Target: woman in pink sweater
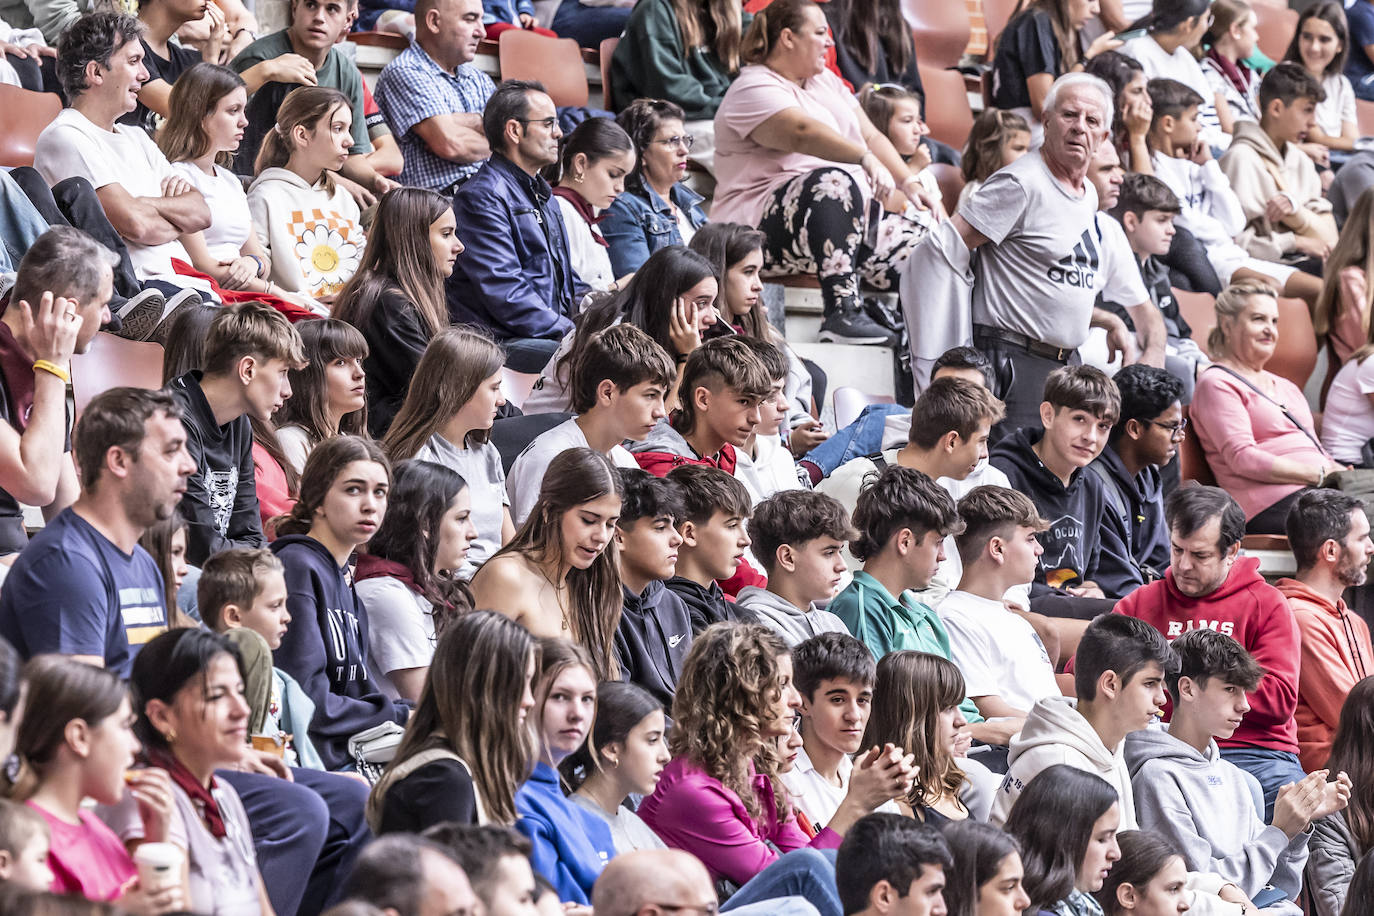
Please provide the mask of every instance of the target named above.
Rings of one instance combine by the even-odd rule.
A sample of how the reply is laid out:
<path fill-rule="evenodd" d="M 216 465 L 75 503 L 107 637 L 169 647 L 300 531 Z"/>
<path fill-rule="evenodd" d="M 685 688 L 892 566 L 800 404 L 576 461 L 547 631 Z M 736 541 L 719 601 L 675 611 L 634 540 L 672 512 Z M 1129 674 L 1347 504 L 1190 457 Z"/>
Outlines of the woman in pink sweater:
<path fill-rule="evenodd" d="M 1248 533 L 1283 534 L 1288 510 L 1304 488 L 1319 486 L 1328 473 L 1345 469 L 1321 447 L 1305 395 L 1294 383 L 1264 369 L 1275 351 L 1279 337 L 1277 300 L 1271 288 L 1255 285 L 1232 285 L 1222 292 L 1215 304 L 1217 323 L 1207 342 L 1215 363 L 1199 376 L 1191 408 L 1192 423 L 1219 486 L 1231 494 L 1246 512 Z"/>

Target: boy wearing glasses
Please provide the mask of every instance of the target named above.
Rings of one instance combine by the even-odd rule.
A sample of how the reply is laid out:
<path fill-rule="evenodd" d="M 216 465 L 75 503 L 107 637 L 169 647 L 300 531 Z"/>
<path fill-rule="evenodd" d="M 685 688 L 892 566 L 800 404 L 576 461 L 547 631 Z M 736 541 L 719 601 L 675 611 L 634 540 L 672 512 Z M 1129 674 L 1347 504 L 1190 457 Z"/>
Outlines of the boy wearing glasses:
<path fill-rule="evenodd" d="M 1108 444 L 1088 468 L 1101 480 L 1106 499 L 1096 580 L 1108 595 L 1123 595 L 1162 576 L 1169 563 L 1169 543 L 1163 505 L 1163 468 L 1174 460 L 1186 432 L 1187 421 L 1182 415 L 1183 383 L 1167 371 L 1135 363 L 1120 370 L 1113 379 L 1120 393 L 1120 416 L 1109 435 Z"/>

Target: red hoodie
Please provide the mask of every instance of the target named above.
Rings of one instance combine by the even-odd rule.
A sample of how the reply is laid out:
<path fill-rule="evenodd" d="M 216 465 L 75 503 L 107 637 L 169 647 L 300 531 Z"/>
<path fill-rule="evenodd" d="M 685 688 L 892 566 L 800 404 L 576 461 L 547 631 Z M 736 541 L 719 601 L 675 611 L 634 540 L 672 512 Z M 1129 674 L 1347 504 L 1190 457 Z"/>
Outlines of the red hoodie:
<path fill-rule="evenodd" d="M 1251 709 L 1231 739 L 1217 742 L 1223 747 L 1253 747 L 1298 753 L 1297 731 L 1294 717 L 1297 705 L 1300 659 L 1299 631 L 1294 615 L 1283 595 L 1258 574 L 1259 559 L 1251 557 L 1237 558 L 1225 582 L 1211 594 L 1196 598 L 1185 595 L 1176 588 L 1171 570 L 1164 579 L 1140 588 L 1118 602 L 1114 611 L 1142 619 L 1156 627 L 1170 641 L 1189 630 L 1206 627 L 1234 637 L 1267 671 L 1257 690 L 1248 697 Z"/>

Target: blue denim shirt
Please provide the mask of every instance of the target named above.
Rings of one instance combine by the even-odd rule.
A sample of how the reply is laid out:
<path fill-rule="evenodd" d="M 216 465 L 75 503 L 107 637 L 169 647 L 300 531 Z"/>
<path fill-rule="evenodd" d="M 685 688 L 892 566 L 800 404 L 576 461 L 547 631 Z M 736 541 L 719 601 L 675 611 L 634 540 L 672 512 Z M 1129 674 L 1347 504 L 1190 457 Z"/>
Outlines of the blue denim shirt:
<path fill-rule="evenodd" d="M 609 207 L 599 227 L 609 246 L 614 276 L 620 276 L 638 270 L 651 254 L 667 245 L 684 244 L 669 204 L 645 182 L 639 191 L 625 190 Z M 678 182 L 670 193 L 673 204 L 683 211 L 694 228 L 698 228 L 708 220 L 699 203 L 705 198 Z"/>
<path fill-rule="evenodd" d="M 455 323 L 475 324 L 489 328 L 498 341 L 515 338 L 559 338 L 572 329 L 575 285 L 564 223 L 549 186 L 542 177 L 532 177 L 499 153 L 494 153 L 484 166 L 455 193 L 453 206 L 464 248 L 445 287 L 449 314 Z"/>

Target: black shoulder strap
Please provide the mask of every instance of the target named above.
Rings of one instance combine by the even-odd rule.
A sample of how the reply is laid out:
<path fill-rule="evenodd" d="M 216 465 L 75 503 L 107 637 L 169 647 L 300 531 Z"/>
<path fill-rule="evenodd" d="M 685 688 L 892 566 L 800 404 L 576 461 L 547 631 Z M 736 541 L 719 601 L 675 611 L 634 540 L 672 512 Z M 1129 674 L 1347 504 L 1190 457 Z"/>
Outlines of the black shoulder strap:
<path fill-rule="evenodd" d="M 1240 381 L 1261 397 L 1278 408 L 1289 421 L 1300 430 L 1317 446 L 1318 450 L 1325 454 L 1325 450 L 1316 434 L 1297 419 L 1288 408 L 1260 389 L 1252 382 L 1230 368 L 1213 362 L 1208 368 L 1220 369 Z"/>
<path fill-rule="evenodd" d="M 1123 529 L 1129 534 L 1132 530 L 1130 518 L 1131 514 L 1130 507 L 1117 479 L 1097 460 L 1088 465 L 1088 469 L 1094 473 L 1103 483 L 1105 494 L 1109 505 L 1123 525 Z"/>
<path fill-rule="evenodd" d="M 872 454 L 865 457 L 873 463 L 876 471 L 880 473 L 888 467 L 888 463 L 881 451 Z"/>

